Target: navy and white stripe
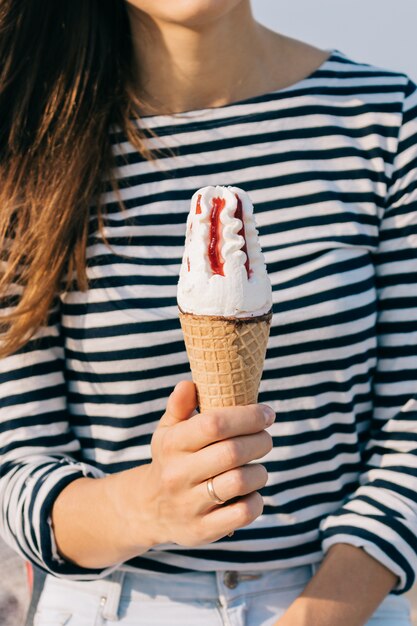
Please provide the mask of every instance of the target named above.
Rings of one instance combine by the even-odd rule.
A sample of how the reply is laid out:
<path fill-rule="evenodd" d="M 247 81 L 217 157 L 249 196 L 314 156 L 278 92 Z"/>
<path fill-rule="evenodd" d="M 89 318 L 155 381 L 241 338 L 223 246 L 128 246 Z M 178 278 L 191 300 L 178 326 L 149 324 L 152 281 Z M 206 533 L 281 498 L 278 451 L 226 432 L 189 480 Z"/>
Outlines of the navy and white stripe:
<path fill-rule="evenodd" d="M 148 142 L 159 149 L 154 162 L 145 161 L 114 126 L 111 132 L 126 212 L 120 212 L 110 189 L 104 194 L 108 212 L 106 231 L 112 250 L 101 241 L 92 209 L 88 253 L 89 291 L 69 291 L 57 300 L 49 324 L 21 352 L 1 361 L 1 533 L 9 544 L 33 562 L 58 576 L 79 579 L 98 578 L 114 569 L 86 570 L 59 560 L 49 525 L 50 505 L 64 486 L 81 475 L 100 476 L 149 462 L 151 437 L 174 384 L 190 375 L 176 308 L 176 289 L 190 198 L 197 188 L 208 185 L 237 185 L 251 194 L 273 289 L 274 315 L 260 397 L 277 411 L 277 422 L 271 427 L 275 448 L 264 460 L 270 476 L 264 491 L 265 514 L 230 538 L 196 549 L 165 544 L 129 562 L 129 566 L 164 571 L 290 567 L 319 561 L 330 545 L 341 541 L 362 547 L 399 576 L 398 592 L 410 588 L 417 568 L 417 408 L 416 391 L 417 369 L 417 89 L 407 76 L 353 61 L 337 49 L 319 69 L 292 87 L 230 105 L 169 116 L 146 117 L 141 123 L 157 133 Z"/>

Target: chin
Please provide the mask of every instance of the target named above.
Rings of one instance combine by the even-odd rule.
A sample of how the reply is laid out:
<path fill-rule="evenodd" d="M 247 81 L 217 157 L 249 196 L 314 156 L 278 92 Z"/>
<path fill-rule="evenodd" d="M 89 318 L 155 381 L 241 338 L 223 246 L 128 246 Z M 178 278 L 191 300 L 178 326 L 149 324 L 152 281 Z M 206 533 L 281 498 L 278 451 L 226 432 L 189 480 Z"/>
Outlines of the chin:
<path fill-rule="evenodd" d="M 158 21 L 168 22 L 186 26 L 195 27 L 202 26 L 207 23 L 222 17 L 240 5 L 249 5 L 251 0 L 125 0 L 130 7 L 138 9 L 152 18 Z"/>

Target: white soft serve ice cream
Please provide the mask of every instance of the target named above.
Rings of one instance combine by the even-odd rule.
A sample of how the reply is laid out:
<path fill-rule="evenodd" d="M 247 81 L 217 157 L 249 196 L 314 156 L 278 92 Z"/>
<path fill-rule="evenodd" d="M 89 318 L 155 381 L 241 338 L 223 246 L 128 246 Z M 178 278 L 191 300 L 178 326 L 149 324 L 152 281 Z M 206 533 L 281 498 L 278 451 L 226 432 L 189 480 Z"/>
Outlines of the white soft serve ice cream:
<path fill-rule="evenodd" d="M 269 280 L 254 221 L 253 206 L 249 197 L 243 190 L 233 187 L 209 186 L 199 190 L 193 195 L 190 212 L 187 221 L 186 240 L 178 287 L 178 305 L 183 312 L 204 315 L 231 317 L 253 317 L 268 313 L 272 306 L 271 284 Z"/>

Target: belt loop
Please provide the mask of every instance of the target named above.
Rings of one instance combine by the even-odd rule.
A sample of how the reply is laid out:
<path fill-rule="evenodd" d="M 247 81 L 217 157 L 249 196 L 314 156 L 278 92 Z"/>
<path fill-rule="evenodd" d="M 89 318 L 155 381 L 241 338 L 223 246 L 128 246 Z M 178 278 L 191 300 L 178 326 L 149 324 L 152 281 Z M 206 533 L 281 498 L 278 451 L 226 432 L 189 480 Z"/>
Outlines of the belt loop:
<path fill-rule="evenodd" d="M 119 621 L 119 615 L 118 615 L 125 574 L 125 571 L 117 570 L 110 575 L 106 582 L 106 586 L 108 586 L 108 590 L 106 594 L 102 599 L 103 604 L 102 615 L 103 618 L 110 621 Z"/>

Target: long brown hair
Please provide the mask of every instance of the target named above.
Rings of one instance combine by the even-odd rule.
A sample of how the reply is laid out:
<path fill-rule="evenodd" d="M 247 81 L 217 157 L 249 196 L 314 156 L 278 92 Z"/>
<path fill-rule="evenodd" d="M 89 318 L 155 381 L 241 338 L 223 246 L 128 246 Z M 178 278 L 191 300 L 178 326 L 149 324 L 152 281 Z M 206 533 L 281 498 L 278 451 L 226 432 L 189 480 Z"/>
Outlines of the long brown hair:
<path fill-rule="evenodd" d="M 73 281 L 81 291 L 87 289 L 86 249 L 90 208 L 93 201 L 96 208 L 99 229 L 105 239 L 103 225 L 104 208 L 99 203 L 105 179 L 118 191 L 112 171 L 114 166 L 109 131 L 111 124 L 117 124 L 139 151 L 148 158 L 143 138 L 134 122 L 140 103 L 134 89 L 133 48 L 125 0 L 0 0 L 0 249 L 1 253 L 0 292 L 2 308 L 0 357 L 13 353 L 24 345 L 46 321 L 56 295 Z"/>

